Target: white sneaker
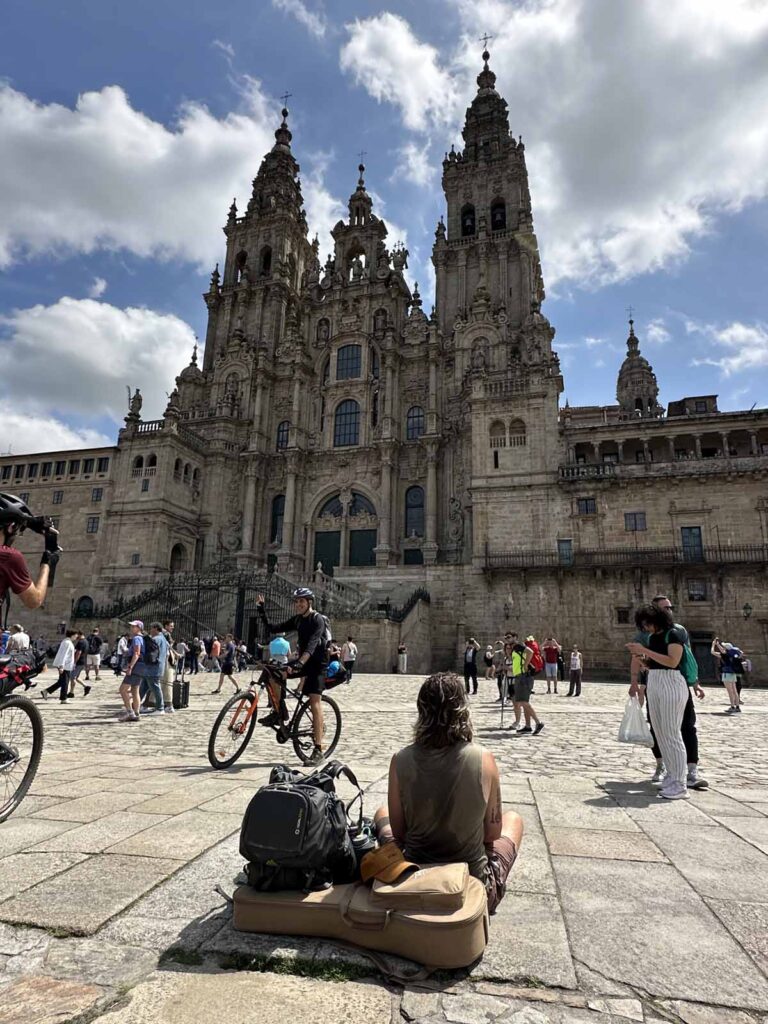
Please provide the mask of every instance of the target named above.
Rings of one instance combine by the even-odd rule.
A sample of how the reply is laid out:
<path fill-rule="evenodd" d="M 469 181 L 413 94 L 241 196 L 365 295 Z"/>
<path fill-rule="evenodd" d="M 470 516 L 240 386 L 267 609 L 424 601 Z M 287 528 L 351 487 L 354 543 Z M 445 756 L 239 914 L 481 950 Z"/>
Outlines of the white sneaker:
<path fill-rule="evenodd" d="M 651 779 L 651 784 L 658 787 L 663 785 L 666 779 L 667 775 L 665 767 L 662 765 L 658 765 Z"/>
<path fill-rule="evenodd" d="M 169 714 L 171 714 L 175 712 L 175 710 L 172 705 L 166 705 L 164 709 L 164 713 Z"/>
<path fill-rule="evenodd" d="M 669 800 L 687 799 L 689 794 L 685 786 L 677 782 L 673 782 L 660 790 L 657 798 Z"/>

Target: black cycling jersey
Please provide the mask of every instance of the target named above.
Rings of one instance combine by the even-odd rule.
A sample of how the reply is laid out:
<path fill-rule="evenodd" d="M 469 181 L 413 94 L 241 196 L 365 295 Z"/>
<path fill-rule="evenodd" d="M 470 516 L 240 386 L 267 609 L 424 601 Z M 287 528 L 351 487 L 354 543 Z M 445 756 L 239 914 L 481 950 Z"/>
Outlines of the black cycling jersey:
<path fill-rule="evenodd" d="M 325 631 L 325 622 L 321 614 L 314 610 L 307 615 L 295 615 L 282 623 L 276 624 L 270 623 L 267 619 L 264 605 L 259 605 L 258 610 L 270 633 L 297 632 L 298 636 L 298 652 L 300 656 L 305 654 L 309 655 L 309 661 L 315 665 L 324 665 L 327 661 L 327 654 L 323 642 Z"/>

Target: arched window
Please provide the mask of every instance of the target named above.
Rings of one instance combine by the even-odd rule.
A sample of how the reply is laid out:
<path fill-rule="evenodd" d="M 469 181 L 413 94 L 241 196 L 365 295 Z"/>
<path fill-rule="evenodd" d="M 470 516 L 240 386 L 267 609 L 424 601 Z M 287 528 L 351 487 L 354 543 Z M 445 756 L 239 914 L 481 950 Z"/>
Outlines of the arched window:
<path fill-rule="evenodd" d="M 471 204 L 466 204 L 461 211 L 461 237 L 471 236 L 475 234 L 475 207 Z"/>
<path fill-rule="evenodd" d="M 379 391 L 377 387 L 373 392 L 371 398 L 371 426 L 375 428 L 378 426 L 379 418 Z"/>
<path fill-rule="evenodd" d="M 259 260 L 259 272 L 260 276 L 269 276 L 271 272 L 272 251 L 270 246 L 264 246 L 261 250 Z"/>
<path fill-rule="evenodd" d="M 331 516 L 339 519 L 343 514 L 343 507 L 340 500 L 340 495 L 338 494 L 326 500 L 318 513 L 319 516 Z"/>
<path fill-rule="evenodd" d="M 93 616 L 94 612 L 94 604 L 93 599 L 89 596 L 83 594 L 76 602 L 74 607 L 73 616 L 75 618 L 89 618 Z"/>
<path fill-rule="evenodd" d="M 424 434 L 426 427 L 425 413 L 422 407 L 414 406 L 408 410 L 406 420 L 406 436 L 407 440 L 415 440 Z"/>
<path fill-rule="evenodd" d="M 336 372 L 336 379 L 341 380 L 352 379 L 360 377 L 361 373 L 361 354 L 362 350 L 360 345 L 346 345 L 339 348 L 337 353 Z"/>
<path fill-rule="evenodd" d="M 334 420 L 334 432 L 333 447 L 356 446 L 359 442 L 360 406 L 356 401 L 349 399 L 340 403 L 336 410 Z"/>
<path fill-rule="evenodd" d="M 491 206 L 491 231 L 500 231 L 506 229 L 506 209 L 505 202 L 501 199 L 496 199 Z"/>
<path fill-rule="evenodd" d="M 192 478 L 193 486 L 199 486 L 200 472 L 199 468 L 195 468 L 192 474 Z"/>
<path fill-rule="evenodd" d="M 144 463 L 143 456 L 139 455 L 134 458 L 133 465 L 133 469 L 143 469 Z"/>
<path fill-rule="evenodd" d="M 184 545 L 180 543 L 173 544 L 170 554 L 170 571 L 174 573 L 182 571 L 186 568 L 187 554 Z"/>
<path fill-rule="evenodd" d="M 185 483 L 189 483 L 191 472 L 191 467 L 188 462 L 184 467 L 183 474 L 183 478 Z"/>
<path fill-rule="evenodd" d="M 242 251 L 237 254 L 235 261 L 235 276 L 236 282 L 240 282 L 248 260 L 248 255 L 246 251 Z"/>
<path fill-rule="evenodd" d="M 378 381 L 380 374 L 380 364 L 378 352 L 375 347 L 371 347 L 370 352 L 370 370 L 371 376 Z"/>
<path fill-rule="evenodd" d="M 157 465 L 157 455 L 153 453 L 148 456 L 147 462 L 147 468 L 155 468 Z"/>
<path fill-rule="evenodd" d="M 283 535 L 283 525 L 285 506 L 285 494 L 278 494 L 273 498 L 271 509 L 270 538 L 270 543 L 282 543 Z"/>
<path fill-rule="evenodd" d="M 375 507 L 366 497 L 359 493 L 352 491 L 352 500 L 349 506 L 349 515 L 353 517 L 357 515 L 364 514 L 376 515 Z"/>
<path fill-rule="evenodd" d="M 493 449 L 505 448 L 507 441 L 507 434 L 505 425 L 502 421 L 496 420 L 491 423 L 489 430 L 490 447 Z"/>
<path fill-rule="evenodd" d="M 181 478 L 182 468 L 182 464 L 181 459 L 177 458 L 174 463 L 174 478 Z"/>
<path fill-rule="evenodd" d="M 511 448 L 526 446 L 526 428 L 525 423 L 521 420 L 517 419 L 512 422 L 509 427 L 509 444 Z"/>
<path fill-rule="evenodd" d="M 276 449 L 279 451 L 287 448 L 289 439 L 290 421 L 286 420 L 278 423 L 276 438 Z"/>
<path fill-rule="evenodd" d="M 407 489 L 405 496 L 405 533 L 407 537 L 415 536 L 420 537 L 424 536 L 424 489 L 419 486 L 412 486 Z"/>
<path fill-rule="evenodd" d="M 635 410 L 642 412 L 644 408 L 643 398 L 637 398 L 635 402 Z"/>

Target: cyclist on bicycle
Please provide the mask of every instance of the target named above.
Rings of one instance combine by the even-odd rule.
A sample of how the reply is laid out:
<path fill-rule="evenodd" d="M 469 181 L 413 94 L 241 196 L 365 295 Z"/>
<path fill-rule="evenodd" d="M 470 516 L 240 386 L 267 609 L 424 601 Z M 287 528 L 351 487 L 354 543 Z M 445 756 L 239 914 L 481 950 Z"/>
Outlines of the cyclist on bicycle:
<path fill-rule="evenodd" d="M 288 676 L 304 676 L 300 689 L 309 698 L 313 722 L 314 750 L 308 763 L 319 764 L 324 757 L 322 748 L 324 727 L 321 697 L 324 687 L 324 677 L 327 655 L 325 644 L 326 623 L 322 615 L 313 608 L 314 594 L 310 589 L 301 587 L 295 590 L 293 596 L 296 614 L 281 624 L 271 624 L 267 619 L 263 595 L 258 595 L 257 602 L 258 611 L 269 632 L 273 634 L 295 631 L 298 635 L 298 657 L 287 665 Z M 274 711 L 261 722 L 265 725 L 279 725 L 281 713 Z M 281 694 L 276 694 L 271 685 L 274 707 L 281 708 Z"/>
<path fill-rule="evenodd" d="M 59 559 L 58 534 L 47 517 L 33 516 L 27 505 L 19 498 L 8 493 L 0 493 L 0 602 L 4 599 L 9 590 L 19 597 L 27 609 L 38 609 L 44 602 L 49 584 L 49 574 Z M 37 582 L 33 582 L 23 555 L 13 548 L 13 544 L 27 527 L 44 535 L 45 541 Z"/>

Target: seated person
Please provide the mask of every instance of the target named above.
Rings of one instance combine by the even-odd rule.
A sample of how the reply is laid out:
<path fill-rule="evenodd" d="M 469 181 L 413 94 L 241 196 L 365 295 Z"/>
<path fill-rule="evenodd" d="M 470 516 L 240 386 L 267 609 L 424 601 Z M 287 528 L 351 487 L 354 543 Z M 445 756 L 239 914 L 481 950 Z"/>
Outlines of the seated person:
<path fill-rule="evenodd" d="M 388 809 L 381 806 L 374 817 L 380 843 L 395 841 L 408 860 L 419 864 L 467 862 L 471 874 L 485 884 L 489 909 L 492 914 L 505 893 L 506 880 L 519 850 L 523 832 L 523 821 L 514 811 L 503 812 L 498 771 L 493 754 L 472 742 L 473 730 L 462 679 L 452 673 L 438 673 L 427 678 L 418 693 L 414 742 L 394 755 L 389 768 Z"/>
<path fill-rule="evenodd" d="M 286 638 L 284 633 L 281 632 L 276 634 L 269 644 L 269 655 L 272 660 L 281 665 L 286 665 L 288 661 L 291 652 L 290 645 Z"/>

